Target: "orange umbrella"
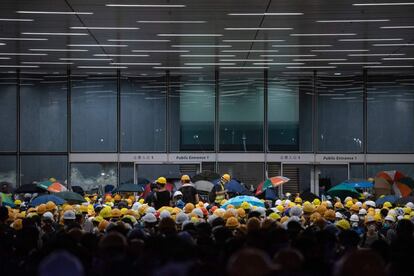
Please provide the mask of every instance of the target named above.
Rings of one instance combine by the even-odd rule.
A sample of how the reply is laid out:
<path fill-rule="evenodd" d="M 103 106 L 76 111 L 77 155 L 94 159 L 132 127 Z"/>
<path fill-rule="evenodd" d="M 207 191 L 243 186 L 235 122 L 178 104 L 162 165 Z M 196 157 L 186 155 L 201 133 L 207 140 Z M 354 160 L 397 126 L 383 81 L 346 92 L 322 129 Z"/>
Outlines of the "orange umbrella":
<path fill-rule="evenodd" d="M 50 185 L 47 189 L 49 191 L 55 193 L 66 191 L 67 191 L 67 188 L 58 182 L 54 182 L 54 183 Z"/>

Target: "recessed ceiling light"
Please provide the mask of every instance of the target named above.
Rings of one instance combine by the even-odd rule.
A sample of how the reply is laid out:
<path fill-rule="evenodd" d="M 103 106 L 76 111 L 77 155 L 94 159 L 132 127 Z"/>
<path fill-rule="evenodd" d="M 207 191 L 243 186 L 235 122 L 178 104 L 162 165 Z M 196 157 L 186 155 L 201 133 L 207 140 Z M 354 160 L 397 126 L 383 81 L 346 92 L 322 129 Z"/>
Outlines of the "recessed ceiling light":
<path fill-rule="evenodd" d="M 207 66 L 222 65 L 224 66 L 229 65 L 227 66 L 235 65 L 235 63 L 222 63 L 218 62 L 220 63 L 185 63 L 185 65 L 194 66 Z"/>
<path fill-rule="evenodd" d="M 129 62 L 127 63 L 109 63 L 112 65 L 130 65 L 139 66 L 137 65 L 142 66 L 147 65 L 152 66 L 157 65 L 161 65 L 161 63 L 153 63 L 139 62 L 137 63 Z"/>
<path fill-rule="evenodd" d="M 0 60 L 8 60 L 12 58 L 9 57 L 0 57 Z"/>
<path fill-rule="evenodd" d="M 366 52 L 370 51 L 366 49 L 342 49 L 344 50 L 338 49 L 333 49 L 329 50 L 325 49 L 320 49 L 315 50 L 310 50 L 313 52 Z"/>
<path fill-rule="evenodd" d="M 136 27 L 70 27 L 70 29 L 89 30 L 137 30 L 141 28 Z"/>
<path fill-rule="evenodd" d="M 205 67 L 197 66 L 156 66 L 152 68 L 156 69 L 202 69 Z"/>
<path fill-rule="evenodd" d="M 387 2 L 383 3 L 356 3 L 351 5 L 356 6 L 399 6 L 410 5 L 414 5 L 414 2 L 398 2 L 394 3 Z"/>
<path fill-rule="evenodd" d="M 195 20 L 189 21 L 183 20 L 185 21 L 166 20 L 161 21 L 159 20 L 148 21 L 140 20 L 142 21 L 137 21 L 137 23 L 150 24 L 200 24 L 208 22 L 207 21 Z"/>
<path fill-rule="evenodd" d="M 413 68 L 414 66 L 414 65 L 387 65 L 389 66 L 385 65 L 381 65 L 379 66 L 364 66 L 364 68 Z"/>
<path fill-rule="evenodd" d="M 231 31 L 237 30 L 244 31 L 244 30 L 248 31 L 259 30 L 267 31 L 276 30 L 293 30 L 293 28 L 285 27 L 228 27 L 223 29 Z"/>
<path fill-rule="evenodd" d="M 184 8 L 187 6 L 185 5 L 179 4 L 175 5 L 167 4 L 106 4 L 107 7 L 130 7 L 149 8 Z"/>
<path fill-rule="evenodd" d="M 265 66 L 234 66 L 230 67 L 220 67 L 220 69 L 269 69 L 269 67 Z"/>
<path fill-rule="evenodd" d="M 275 39 L 277 40 L 267 39 L 227 39 L 222 41 L 227 43 L 242 42 L 250 42 L 248 43 L 255 42 L 283 42 L 286 40 Z"/>
<path fill-rule="evenodd" d="M 220 59 L 221 62 L 246 62 L 244 61 L 251 62 L 271 62 L 274 60 L 272 59 Z"/>
<path fill-rule="evenodd" d="M 306 33 L 301 34 L 298 33 L 294 34 L 290 34 L 290 36 L 298 36 L 296 37 L 303 36 L 321 36 L 353 36 L 357 34 L 355 33 L 312 33 L 304 34 Z"/>
<path fill-rule="evenodd" d="M 46 41 L 49 39 L 45 38 L 0 38 L 0 40 L 11 41 Z"/>
<path fill-rule="evenodd" d="M 348 19 L 344 20 L 319 20 L 315 22 L 322 23 L 356 23 L 373 22 L 387 22 L 391 20 L 389 19 Z"/>
<path fill-rule="evenodd" d="M 414 26 L 410 25 L 406 25 L 408 26 L 385 26 L 379 27 L 382 29 L 413 29 L 414 27 Z"/>
<path fill-rule="evenodd" d="M 4 18 L 0 18 L 0 21 L 16 22 L 31 22 L 35 20 L 33 19 L 12 19 Z"/>
<path fill-rule="evenodd" d="M 14 56 L 46 56 L 49 54 L 43 53 L 0 53 L 0 57 L 1 55 Z"/>
<path fill-rule="evenodd" d="M 381 62 L 332 62 L 328 64 L 335 65 L 365 65 L 363 64 L 370 65 L 381 64 Z"/>
<path fill-rule="evenodd" d="M 42 64 L 49 65 L 70 65 L 74 63 L 71 62 L 20 62 L 23 64 L 31 64 L 44 65 Z"/>
<path fill-rule="evenodd" d="M 254 63 L 254 65 L 270 65 L 268 66 L 273 65 L 271 66 L 275 65 L 279 66 L 288 65 L 304 65 L 304 63 L 296 62 L 289 62 L 285 63 L 281 62 L 282 63 L 277 62 L 275 63 Z"/>
<path fill-rule="evenodd" d="M 366 56 L 370 57 L 369 56 L 377 57 L 375 56 L 403 56 L 406 54 L 400 53 L 392 53 L 388 54 L 348 54 L 348 56 L 359 57 Z"/>
<path fill-rule="evenodd" d="M 294 59 L 294 61 L 306 62 L 308 61 L 312 62 L 313 61 L 345 61 L 348 59 L 338 58 L 331 58 L 333 59 L 327 58 L 322 58 L 320 59 Z"/>
<path fill-rule="evenodd" d="M 171 45 L 171 47 L 178 48 L 229 48 L 233 46 L 231 45 L 202 45 L 192 44 L 188 44 L 186 45 Z"/>
<path fill-rule="evenodd" d="M 68 15 L 91 15 L 94 13 L 92 12 L 72 12 L 54 11 L 16 11 L 16 13 L 23 14 L 51 14 Z"/>
<path fill-rule="evenodd" d="M 183 54 L 179 56 L 182 57 L 235 57 L 235 55 L 225 54 L 209 54 L 211 55 L 207 54 Z"/>
<path fill-rule="evenodd" d="M 322 47 L 331 47 L 333 46 L 328 44 L 324 44 L 318 45 L 319 44 L 311 45 L 301 44 L 298 44 L 294 45 L 272 45 L 272 47 L 283 48 L 305 48 Z"/>
<path fill-rule="evenodd" d="M 83 36 L 90 35 L 87 33 L 64 33 L 58 32 L 54 33 L 50 32 L 43 33 L 33 32 L 24 32 L 21 34 L 26 35 L 44 35 L 61 36 Z"/>
<path fill-rule="evenodd" d="M 124 66 L 77 66 L 77 68 L 82 69 L 125 69 L 129 67 Z"/>
<path fill-rule="evenodd" d="M 278 54 L 274 55 L 272 54 L 268 55 L 267 54 L 263 55 L 259 55 L 262 57 L 314 57 L 317 55 L 313 54 Z"/>
<path fill-rule="evenodd" d="M 414 43 L 395 43 L 391 44 L 373 44 L 373 46 L 380 47 L 393 47 L 408 46 L 414 46 Z"/>
<path fill-rule="evenodd" d="M 94 54 L 94 56 L 101 57 L 147 57 L 150 55 L 146 54 Z"/>
<path fill-rule="evenodd" d="M 34 51 L 51 52 L 86 52 L 89 50 L 85 49 L 29 49 L 29 51 Z"/>
<path fill-rule="evenodd" d="M 132 52 L 142 52 L 146 53 L 144 52 L 155 53 L 186 53 L 191 51 L 188 50 L 132 50 Z"/>
<path fill-rule="evenodd" d="M 362 38 L 358 39 L 340 39 L 337 41 L 348 42 L 356 42 L 373 41 L 400 41 L 404 39 L 400 38 L 369 38 L 371 39 L 365 38 Z"/>
<path fill-rule="evenodd" d="M 224 35 L 222 34 L 196 34 L 198 33 L 192 34 L 179 34 L 169 33 L 171 34 L 165 33 L 160 33 L 162 34 L 157 34 L 157 36 L 164 37 L 219 37 Z"/>
<path fill-rule="evenodd" d="M 39 68 L 39 66 L 33 65 L 0 65 L 0 67 L 5 68 Z"/>
<path fill-rule="evenodd" d="M 335 66 L 289 66 L 285 68 L 292 69 L 334 69 L 338 67 Z"/>
<path fill-rule="evenodd" d="M 297 12 L 295 13 L 291 12 L 287 12 L 285 13 L 228 13 L 229 16 L 292 16 L 303 15 L 304 13 Z"/>
<path fill-rule="evenodd" d="M 170 42 L 170 40 L 164 39 L 132 39 L 109 39 L 106 41 L 113 42 Z"/>
<path fill-rule="evenodd" d="M 402 57 L 398 58 L 382 58 L 382 60 L 414 60 L 414 58 L 410 57 Z"/>
<path fill-rule="evenodd" d="M 275 52 L 279 52 L 279 50 L 221 50 L 221 52 L 232 53 L 245 53 L 249 52 L 256 53 Z"/>
<path fill-rule="evenodd" d="M 110 61 L 113 59 L 109 58 L 59 58 L 60 60 L 69 61 Z"/>
<path fill-rule="evenodd" d="M 109 44 L 69 44 L 66 46 L 71 47 L 126 47 L 129 45 L 125 45 Z"/>

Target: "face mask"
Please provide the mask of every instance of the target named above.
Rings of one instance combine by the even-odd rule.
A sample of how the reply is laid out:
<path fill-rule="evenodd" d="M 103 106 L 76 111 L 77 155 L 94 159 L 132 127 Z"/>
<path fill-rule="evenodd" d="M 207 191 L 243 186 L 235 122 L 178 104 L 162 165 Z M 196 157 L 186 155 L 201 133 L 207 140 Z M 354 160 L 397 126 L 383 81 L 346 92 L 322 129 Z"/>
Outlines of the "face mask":
<path fill-rule="evenodd" d="M 383 226 L 384 229 L 386 229 L 390 228 L 390 225 L 386 223 L 384 223 Z"/>
<path fill-rule="evenodd" d="M 372 224 L 373 225 L 369 225 L 368 228 L 367 226 L 368 230 L 375 231 L 376 230 L 376 226 Z"/>
<path fill-rule="evenodd" d="M 356 228 L 357 226 L 358 228 L 358 223 L 357 222 L 353 222 L 352 225 L 352 227 Z"/>

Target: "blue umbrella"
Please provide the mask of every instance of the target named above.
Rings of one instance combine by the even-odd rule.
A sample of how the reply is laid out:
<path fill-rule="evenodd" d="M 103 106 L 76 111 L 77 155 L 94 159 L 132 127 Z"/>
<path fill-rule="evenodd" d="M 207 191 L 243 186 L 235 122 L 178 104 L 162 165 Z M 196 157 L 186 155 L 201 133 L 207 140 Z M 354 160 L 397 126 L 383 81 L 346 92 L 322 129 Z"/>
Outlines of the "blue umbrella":
<path fill-rule="evenodd" d="M 238 207 L 240 207 L 243 202 L 246 202 L 253 206 L 262 207 L 264 207 L 264 203 L 260 200 L 257 198 L 253 196 L 239 196 L 232 198 L 227 201 L 226 204 L 225 204 L 220 207 L 225 208 L 230 204 L 237 208 Z"/>
<path fill-rule="evenodd" d="M 53 195 L 41 195 L 32 200 L 30 203 L 31 206 L 39 206 L 37 205 L 48 203 L 46 202 L 51 201 L 53 202 L 57 205 L 61 205 L 65 203 L 65 200 L 57 196 Z"/>
<path fill-rule="evenodd" d="M 394 195 L 388 195 L 377 199 L 375 203 L 376 203 L 377 206 L 382 205 L 386 202 L 389 202 L 393 204 L 398 200 L 398 197 Z"/>
<path fill-rule="evenodd" d="M 234 179 L 231 179 L 225 186 L 225 188 L 228 192 L 233 193 L 240 193 L 238 194 L 245 192 L 247 189 L 238 181 Z M 220 179 L 217 179 L 212 181 L 213 184 L 218 185 L 220 181 Z"/>
<path fill-rule="evenodd" d="M 347 180 L 343 182 L 340 184 L 344 184 L 352 186 L 354 188 L 366 189 L 367 188 L 373 188 L 374 184 L 373 182 L 365 180 Z"/>

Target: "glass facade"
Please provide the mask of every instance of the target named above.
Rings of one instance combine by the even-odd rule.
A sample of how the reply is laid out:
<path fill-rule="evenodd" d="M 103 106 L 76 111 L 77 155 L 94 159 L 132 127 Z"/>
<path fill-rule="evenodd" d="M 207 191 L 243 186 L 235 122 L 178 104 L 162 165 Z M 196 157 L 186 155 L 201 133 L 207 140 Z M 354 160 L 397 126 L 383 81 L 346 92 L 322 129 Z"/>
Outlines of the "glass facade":
<path fill-rule="evenodd" d="M 170 112 L 169 114 L 170 130 L 169 134 L 170 140 L 170 151 L 214 151 L 214 134 L 215 112 L 215 83 L 214 74 L 210 75 L 195 75 L 171 76 L 170 81 L 169 108 Z"/>
<path fill-rule="evenodd" d="M 50 178 L 54 178 L 62 184 L 67 185 L 67 156 L 55 155 L 29 155 L 27 156 L 21 156 L 20 163 L 20 181 L 22 185 L 31 183 L 36 182 L 40 182 L 48 180 Z"/>
<path fill-rule="evenodd" d="M 17 78 L 16 74 L 1 74 L 0 77 L 0 151 L 16 151 L 17 141 L 17 87 Z"/>
<path fill-rule="evenodd" d="M 117 186 L 118 180 L 118 172 L 116 163 L 71 163 L 71 186 L 78 186 L 82 187 L 86 191 L 96 191 L 103 192 L 107 185 Z"/>
<path fill-rule="evenodd" d="M 71 94 L 71 118 L 72 128 L 71 132 L 72 152 L 117 152 L 117 76 L 90 76 L 86 77 L 80 76 L 75 76 L 72 81 Z"/>
<path fill-rule="evenodd" d="M 67 152 L 67 93 L 68 77 L 65 75 L 22 75 L 20 93 L 20 150 L 26 152 Z"/>
<path fill-rule="evenodd" d="M 17 173 L 17 167 L 16 156 L 10 155 L 2 155 L 4 156 L 0 156 L 0 182 L 6 182 L 10 184 L 10 187 L 16 187 L 16 183 L 17 183 L 16 179 Z"/>
<path fill-rule="evenodd" d="M 166 146 L 166 81 L 164 76 L 150 78 L 143 76 L 122 76 L 121 81 L 121 151 L 125 152 L 142 151 L 151 152 L 166 151 Z"/>
<path fill-rule="evenodd" d="M 321 152 L 351 152 L 356 153 L 363 152 L 363 83 L 362 76 L 354 75 L 328 76 L 321 76 L 317 75 L 318 115 L 318 150 Z"/>
<path fill-rule="evenodd" d="M 219 137 L 220 151 L 237 151 L 241 152 L 258 151 L 263 151 L 264 103 L 264 76 L 263 72 L 254 72 L 256 73 L 244 72 L 224 72 L 220 74 L 219 83 Z"/>

